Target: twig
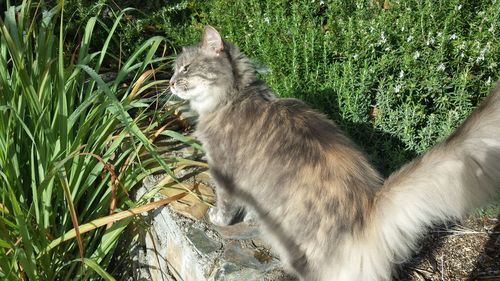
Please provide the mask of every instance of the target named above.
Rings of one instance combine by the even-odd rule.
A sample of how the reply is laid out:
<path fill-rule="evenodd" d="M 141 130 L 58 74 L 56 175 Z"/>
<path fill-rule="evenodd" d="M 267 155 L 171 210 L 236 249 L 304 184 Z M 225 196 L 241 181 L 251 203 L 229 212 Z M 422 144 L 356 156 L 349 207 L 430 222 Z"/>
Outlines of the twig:
<path fill-rule="evenodd" d="M 441 255 L 441 280 L 444 281 L 444 255 L 445 254 Z"/>
<path fill-rule="evenodd" d="M 179 199 L 180 199 L 188 194 L 187 192 L 183 192 L 160 200 L 151 202 L 147 204 L 117 213 L 93 220 L 93 221 L 80 225 L 80 234 L 83 234 L 113 222 L 119 221 L 142 213 L 170 203 Z M 41 255 L 49 251 L 63 242 L 72 239 L 76 236 L 75 229 L 72 229 L 50 243 L 45 250 L 41 252 L 40 256 Z"/>

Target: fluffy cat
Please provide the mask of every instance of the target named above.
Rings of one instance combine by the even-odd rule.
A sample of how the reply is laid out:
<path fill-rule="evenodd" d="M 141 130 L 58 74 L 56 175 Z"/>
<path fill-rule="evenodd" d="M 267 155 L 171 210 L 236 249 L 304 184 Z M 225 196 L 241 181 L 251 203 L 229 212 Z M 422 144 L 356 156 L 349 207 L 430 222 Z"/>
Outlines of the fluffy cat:
<path fill-rule="evenodd" d="M 175 72 L 170 81 L 171 93 L 189 101 L 192 108 L 200 115 L 195 134 L 206 150 L 211 173 L 216 184 L 217 204 L 209 213 L 210 221 L 220 225 L 231 224 L 244 208 L 251 210 L 261 223 L 265 238 L 275 247 L 283 262 L 303 280 L 312 281 L 353 280 L 390 280 L 392 264 L 404 261 L 428 228 L 436 223 L 462 218 L 469 210 L 500 198 L 500 85 L 453 135 L 392 175 L 384 181 L 353 142 L 346 137 L 334 123 L 299 100 L 276 98 L 264 82 L 258 79 L 251 61 L 235 47 L 225 42 L 213 27 L 206 26 L 201 43 L 184 49 L 175 61 Z"/>

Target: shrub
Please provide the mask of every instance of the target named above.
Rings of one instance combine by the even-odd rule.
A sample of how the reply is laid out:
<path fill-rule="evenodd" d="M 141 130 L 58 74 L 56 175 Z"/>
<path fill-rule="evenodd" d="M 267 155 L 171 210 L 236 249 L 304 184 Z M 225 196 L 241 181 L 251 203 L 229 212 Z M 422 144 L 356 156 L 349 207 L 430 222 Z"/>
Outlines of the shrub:
<path fill-rule="evenodd" d="M 228 41 L 232 42 L 267 70 L 262 76 L 279 96 L 301 98 L 316 108 L 329 114 L 368 152 L 379 167 L 387 173 L 417 154 L 421 153 L 446 136 L 462 121 L 488 92 L 499 74 L 500 45 L 499 41 L 500 3 L 495 0 L 483 0 L 470 2 L 417 0 L 407 1 L 283 1 L 223 1 L 219 0 L 205 1 L 180 0 L 176 1 L 155 1 L 141 7 L 143 14 L 137 16 L 121 31 L 125 42 L 147 37 L 149 30 L 165 34 L 172 46 L 178 47 L 196 42 L 205 23 L 216 27 Z M 130 0 L 128 4 L 139 6 L 141 2 Z"/>

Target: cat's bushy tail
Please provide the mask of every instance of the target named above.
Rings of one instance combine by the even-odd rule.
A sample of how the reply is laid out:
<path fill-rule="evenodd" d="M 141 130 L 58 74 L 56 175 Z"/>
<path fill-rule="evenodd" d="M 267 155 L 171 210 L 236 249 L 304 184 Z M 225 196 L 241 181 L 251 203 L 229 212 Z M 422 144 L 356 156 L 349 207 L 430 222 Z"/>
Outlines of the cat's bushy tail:
<path fill-rule="evenodd" d="M 414 249 L 415 244 L 430 226 L 452 220 L 460 219 L 471 210 L 498 199 L 500 195 L 500 81 L 490 95 L 457 130 L 454 134 L 419 158 L 411 162 L 388 178 L 376 198 L 372 215 L 373 219 L 367 230 L 367 239 L 371 240 L 372 254 L 368 258 L 374 267 L 372 272 L 386 272 L 391 263 L 403 261 Z M 381 279 L 387 279 L 391 276 L 381 276 L 375 273 Z"/>

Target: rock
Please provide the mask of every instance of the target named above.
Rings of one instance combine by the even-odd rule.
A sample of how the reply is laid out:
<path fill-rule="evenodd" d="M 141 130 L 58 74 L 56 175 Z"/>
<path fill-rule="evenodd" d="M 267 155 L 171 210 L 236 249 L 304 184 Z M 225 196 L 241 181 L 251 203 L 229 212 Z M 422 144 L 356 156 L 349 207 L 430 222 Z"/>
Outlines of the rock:
<path fill-rule="evenodd" d="M 261 273 L 257 270 L 250 268 L 245 268 L 241 269 L 240 267 L 240 270 L 231 272 L 230 273 L 226 272 L 221 272 L 217 279 L 214 280 L 221 281 L 239 281 L 243 280 L 248 281 L 260 281 L 262 277 Z"/>
<path fill-rule="evenodd" d="M 157 280 L 172 281 L 176 280 L 191 281 L 210 281 L 235 280 L 242 281 L 262 280 L 277 281 L 294 280 L 282 270 L 279 260 L 259 245 L 255 245 L 254 241 L 258 241 L 258 229 L 256 225 L 243 223 L 228 227 L 215 227 L 204 220 L 194 220 L 182 215 L 170 206 L 164 206 L 148 214 L 145 219 L 151 227 L 141 236 L 145 241 L 145 246 L 136 251 L 135 263 L 132 267 L 136 269 L 133 280 Z"/>
<path fill-rule="evenodd" d="M 196 183 L 192 189 L 191 187 L 192 192 L 197 196 L 190 194 L 177 201 L 170 203 L 173 210 L 189 218 L 196 220 L 202 219 L 205 215 L 209 207 L 209 204 L 213 204 L 215 200 L 215 196 L 211 188 L 202 183 Z M 171 196 L 179 193 L 179 188 L 175 189 L 170 189 L 171 192 L 168 193 L 169 189 L 163 190 L 162 193 L 168 196 Z"/>
<path fill-rule="evenodd" d="M 224 260 L 237 265 L 243 268 L 250 268 L 262 270 L 266 270 L 268 265 L 265 261 L 264 263 L 255 258 L 255 250 L 242 248 L 240 244 L 236 241 L 230 241 L 226 246 L 223 255 Z"/>
<path fill-rule="evenodd" d="M 222 243 L 215 241 L 207 236 L 204 231 L 201 230 L 196 228 L 191 227 L 187 233 L 187 237 L 192 244 L 193 245 L 200 255 L 205 255 L 218 250 L 222 248 Z"/>
<path fill-rule="evenodd" d="M 225 226 L 214 226 L 214 229 L 225 239 L 236 239 L 241 240 L 254 238 L 259 236 L 260 232 L 257 224 L 251 223 L 242 222 L 233 225 Z"/>

